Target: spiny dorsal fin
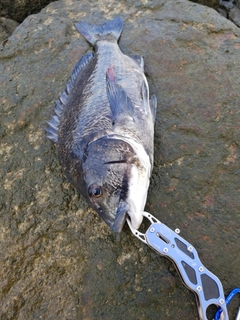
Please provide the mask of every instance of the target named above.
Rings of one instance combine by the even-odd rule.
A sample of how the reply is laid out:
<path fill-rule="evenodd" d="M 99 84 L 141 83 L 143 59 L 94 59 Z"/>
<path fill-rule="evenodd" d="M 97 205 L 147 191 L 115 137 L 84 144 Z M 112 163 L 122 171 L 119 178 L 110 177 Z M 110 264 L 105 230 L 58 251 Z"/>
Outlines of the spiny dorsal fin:
<path fill-rule="evenodd" d="M 65 89 L 60 96 L 58 100 L 55 101 L 55 105 L 54 114 L 51 118 L 50 121 L 47 122 L 48 126 L 45 130 L 47 133 L 47 137 L 51 140 L 56 143 L 58 142 L 58 129 L 62 112 L 62 111 L 67 103 L 67 102 L 75 81 L 78 76 L 86 66 L 94 57 L 94 53 L 90 51 L 90 53 L 85 54 L 78 62 L 75 66 L 72 73 L 71 78 L 68 82 Z"/>
<path fill-rule="evenodd" d="M 78 62 L 75 66 L 72 72 L 71 79 L 69 82 L 72 82 L 72 85 L 78 75 L 87 64 L 94 58 L 94 53 L 92 52 L 88 52 L 90 53 L 85 54 Z"/>

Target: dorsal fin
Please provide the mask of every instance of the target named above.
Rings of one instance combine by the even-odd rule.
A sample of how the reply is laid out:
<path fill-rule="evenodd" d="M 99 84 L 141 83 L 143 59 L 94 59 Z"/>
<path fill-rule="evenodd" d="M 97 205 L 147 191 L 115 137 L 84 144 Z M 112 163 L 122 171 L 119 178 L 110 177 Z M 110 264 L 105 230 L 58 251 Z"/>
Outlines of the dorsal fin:
<path fill-rule="evenodd" d="M 117 122 L 121 115 L 125 115 L 124 116 L 128 115 L 133 116 L 133 107 L 132 103 L 130 99 L 127 95 L 124 89 L 119 85 L 116 82 L 114 71 L 114 67 L 112 65 L 107 71 L 106 75 L 107 89 L 107 93 L 111 110 L 112 114 L 112 123 L 113 125 Z"/>
<path fill-rule="evenodd" d="M 90 51 L 90 53 L 85 54 L 78 62 L 75 66 L 72 72 L 71 78 L 68 82 L 65 89 L 60 96 L 58 100 L 55 101 L 55 105 L 54 114 L 51 118 L 50 121 L 47 122 L 48 126 L 45 130 L 47 133 L 47 137 L 51 140 L 56 143 L 58 142 L 58 129 L 62 112 L 62 111 L 67 103 L 70 94 L 74 85 L 75 80 L 82 71 L 94 57 L 94 53 Z"/>
<path fill-rule="evenodd" d="M 78 75 L 87 64 L 94 58 L 94 53 L 92 52 L 88 52 L 90 53 L 85 54 L 78 62 L 75 66 L 72 72 L 71 79 L 69 82 L 72 82 L 72 84 Z"/>

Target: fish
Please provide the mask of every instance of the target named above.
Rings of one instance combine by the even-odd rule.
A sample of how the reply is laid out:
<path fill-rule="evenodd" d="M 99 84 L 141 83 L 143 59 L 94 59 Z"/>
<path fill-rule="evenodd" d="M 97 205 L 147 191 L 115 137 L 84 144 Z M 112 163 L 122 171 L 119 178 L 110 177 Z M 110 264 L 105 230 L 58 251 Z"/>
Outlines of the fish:
<path fill-rule="evenodd" d="M 93 209 L 98 213 L 112 230 L 120 233 L 128 217 L 132 225 L 137 230 L 142 223 L 153 164 L 154 136 L 154 127 L 157 105 L 157 100 L 154 94 L 149 100 L 149 87 L 144 71 L 144 61 L 142 57 L 137 55 L 127 56 L 120 49 L 118 43 L 123 27 L 123 21 L 119 16 L 100 25 L 83 22 L 76 23 L 76 28 L 85 39 L 93 46 L 94 50 L 86 53 L 77 63 L 67 84 L 65 89 L 55 103 L 54 113 L 48 122 L 46 130 L 48 138 L 57 144 L 58 156 L 64 173 L 67 179 L 88 202 Z"/>

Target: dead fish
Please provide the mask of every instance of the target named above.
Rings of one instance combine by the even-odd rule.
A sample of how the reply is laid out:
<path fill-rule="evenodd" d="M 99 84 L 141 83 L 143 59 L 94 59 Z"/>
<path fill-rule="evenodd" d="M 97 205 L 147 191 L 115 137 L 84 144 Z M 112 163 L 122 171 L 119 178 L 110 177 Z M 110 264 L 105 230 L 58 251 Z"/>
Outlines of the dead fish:
<path fill-rule="evenodd" d="M 106 22 L 101 26 L 80 22 L 75 25 L 77 29 L 94 47 L 95 51 L 87 53 L 79 60 L 72 73 L 71 78 L 61 96 L 55 103 L 55 113 L 50 120 L 46 129 L 48 138 L 57 143 L 60 162 L 67 179 L 87 200 L 90 204 L 114 231 L 120 232 L 128 215 L 134 228 L 139 228 L 143 218 L 142 212 L 145 206 L 153 162 L 153 146 L 154 126 L 157 102 L 154 94 L 149 102 L 149 88 L 144 72 L 144 65 L 143 58 L 139 56 L 128 56 L 123 54 L 118 45 L 118 40 L 121 34 L 123 26 L 122 19 L 118 17 L 113 20 Z"/>

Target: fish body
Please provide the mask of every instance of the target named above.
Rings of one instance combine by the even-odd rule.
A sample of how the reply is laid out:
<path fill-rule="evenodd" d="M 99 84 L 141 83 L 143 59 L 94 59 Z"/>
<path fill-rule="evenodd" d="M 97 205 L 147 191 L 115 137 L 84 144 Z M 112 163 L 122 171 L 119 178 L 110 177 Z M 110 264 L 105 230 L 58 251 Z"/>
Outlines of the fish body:
<path fill-rule="evenodd" d="M 122 31 L 123 24 L 121 18 L 116 18 L 99 26 L 81 22 L 76 24 L 78 31 L 94 46 L 95 52 L 88 53 L 81 58 L 73 70 L 71 78 L 64 91 L 56 102 L 55 113 L 48 123 L 47 134 L 48 138 L 57 143 L 59 158 L 65 174 L 70 182 L 87 200 L 91 205 L 114 231 L 120 232 L 128 215 L 134 228 L 139 228 L 143 218 L 142 213 L 145 206 L 150 177 L 153 163 L 153 146 L 154 124 L 156 112 L 156 97 L 152 96 L 150 102 L 148 85 L 143 69 L 144 65 L 143 58 L 136 56 L 131 57 L 123 54 L 117 43 Z"/>

